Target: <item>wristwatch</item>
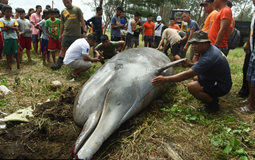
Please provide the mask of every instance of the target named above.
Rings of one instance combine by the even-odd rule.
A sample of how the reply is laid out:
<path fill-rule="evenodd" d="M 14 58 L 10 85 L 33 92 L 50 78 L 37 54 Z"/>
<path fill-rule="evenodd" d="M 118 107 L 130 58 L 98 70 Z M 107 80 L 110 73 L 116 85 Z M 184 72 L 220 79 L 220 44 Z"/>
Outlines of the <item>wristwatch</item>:
<path fill-rule="evenodd" d="M 83 31 L 83 33 L 87 33 L 87 31 Z"/>

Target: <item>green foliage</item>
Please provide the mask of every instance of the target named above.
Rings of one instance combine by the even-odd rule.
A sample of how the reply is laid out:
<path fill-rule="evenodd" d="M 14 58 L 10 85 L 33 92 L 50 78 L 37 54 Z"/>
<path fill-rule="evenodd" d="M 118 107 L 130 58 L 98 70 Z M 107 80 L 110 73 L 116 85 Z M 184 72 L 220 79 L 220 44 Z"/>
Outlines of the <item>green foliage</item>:
<path fill-rule="evenodd" d="M 0 84 L 2 85 L 6 85 L 8 81 L 5 77 L 0 77 Z"/>
<path fill-rule="evenodd" d="M 3 99 L 0 99 L 0 107 L 4 107 L 7 103 L 7 100 Z"/>

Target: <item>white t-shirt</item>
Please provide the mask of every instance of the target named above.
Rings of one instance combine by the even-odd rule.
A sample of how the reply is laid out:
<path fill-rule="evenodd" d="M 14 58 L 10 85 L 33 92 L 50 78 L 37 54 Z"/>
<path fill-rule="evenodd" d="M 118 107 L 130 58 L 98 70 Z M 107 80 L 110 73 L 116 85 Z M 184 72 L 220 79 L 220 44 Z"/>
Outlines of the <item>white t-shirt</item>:
<path fill-rule="evenodd" d="M 65 65 L 69 64 L 74 61 L 79 59 L 83 59 L 83 56 L 81 55 L 89 55 L 90 46 L 85 38 L 82 38 L 78 39 L 74 42 L 73 42 L 66 52 L 66 54 L 63 62 L 64 62 Z"/>
<path fill-rule="evenodd" d="M 165 25 L 161 23 L 159 25 L 156 21 L 155 26 L 155 36 L 160 37 L 161 37 L 162 27 Z M 157 26 L 160 25 L 159 27 Z M 156 30 L 156 28 L 157 28 L 157 29 Z"/>

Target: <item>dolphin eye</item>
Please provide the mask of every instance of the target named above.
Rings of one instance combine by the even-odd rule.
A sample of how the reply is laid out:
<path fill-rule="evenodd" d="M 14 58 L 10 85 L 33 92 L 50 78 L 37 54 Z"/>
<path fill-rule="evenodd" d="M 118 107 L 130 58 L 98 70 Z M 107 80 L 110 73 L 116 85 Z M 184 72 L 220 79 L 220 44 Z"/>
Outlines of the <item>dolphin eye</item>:
<path fill-rule="evenodd" d="M 121 64 L 116 64 L 115 69 L 116 70 L 122 69 L 123 67 L 123 65 Z"/>

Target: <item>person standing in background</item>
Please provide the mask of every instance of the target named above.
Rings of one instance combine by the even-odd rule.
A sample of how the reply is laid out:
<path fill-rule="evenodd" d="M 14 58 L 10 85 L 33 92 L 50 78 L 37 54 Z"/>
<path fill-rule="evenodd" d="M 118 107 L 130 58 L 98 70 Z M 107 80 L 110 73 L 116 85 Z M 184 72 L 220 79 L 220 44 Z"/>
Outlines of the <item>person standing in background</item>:
<path fill-rule="evenodd" d="M 41 16 L 42 8 L 40 5 L 37 5 L 36 8 L 36 13 L 34 13 L 31 15 L 31 19 L 30 21 L 32 24 L 32 38 L 33 46 L 35 53 L 35 54 L 41 56 L 38 53 L 38 41 L 39 43 L 38 36 L 38 29 L 35 28 L 35 25 L 39 23 L 42 19 L 42 14 Z"/>
<path fill-rule="evenodd" d="M 162 27 L 165 25 L 162 23 L 162 19 L 161 16 L 157 16 L 156 22 L 157 21 L 155 24 L 155 48 L 157 48 L 161 40 L 162 31 Z"/>

